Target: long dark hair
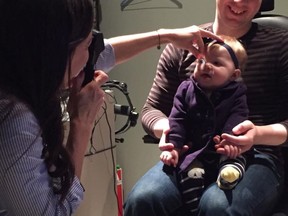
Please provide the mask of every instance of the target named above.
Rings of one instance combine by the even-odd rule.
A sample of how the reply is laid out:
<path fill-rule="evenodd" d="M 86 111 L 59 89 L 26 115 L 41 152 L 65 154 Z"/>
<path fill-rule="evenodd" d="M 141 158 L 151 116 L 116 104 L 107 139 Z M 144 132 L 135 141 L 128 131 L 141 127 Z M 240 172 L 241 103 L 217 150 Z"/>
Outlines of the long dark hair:
<path fill-rule="evenodd" d="M 71 58 L 76 47 L 77 43 L 72 47 L 70 46 L 71 42 L 80 41 L 88 36 L 91 31 L 93 23 L 93 6 L 91 0 L 0 0 L 0 89 L 1 91 L 14 96 L 20 101 L 24 102 L 32 111 L 38 120 L 42 131 L 42 136 L 46 150 L 44 155 L 46 164 L 50 174 L 54 179 L 58 179 L 59 184 L 55 191 L 60 194 L 63 200 L 68 192 L 73 180 L 74 174 L 74 167 L 70 158 L 63 145 L 64 129 L 63 131 L 62 116 L 59 94 L 59 90 L 64 78 L 66 68 L 71 62 Z M 51 166 L 56 166 L 56 170 L 51 171 Z"/>

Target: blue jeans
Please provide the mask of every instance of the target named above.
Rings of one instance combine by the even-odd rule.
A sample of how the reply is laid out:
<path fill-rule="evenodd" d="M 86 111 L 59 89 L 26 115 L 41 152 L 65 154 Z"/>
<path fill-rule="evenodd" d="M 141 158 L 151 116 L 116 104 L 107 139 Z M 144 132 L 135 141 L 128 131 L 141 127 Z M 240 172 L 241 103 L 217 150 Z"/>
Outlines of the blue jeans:
<path fill-rule="evenodd" d="M 240 215 L 244 216 L 262 216 L 271 215 L 273 209 L 280 196 L 280 192 L 283 188 L 283 167 L 272 158 L 265 154 L 260 153 L 256 153 L 253 159 L 247 162 L 247 169 L 243 178 L 233 190 L 223 191 L 214 183 L 208 186 L 203 195 L 200 201 L 199 208 L 199 216 L 236 216 Z M 135 185 L 129 194 L 124 209 L 124 216 L 175 216 L 182 206 L 181 194 L 178 189 L 175 175 L 166 173 L 162 171 L 163 166 L 163 162 L 158 162 L 155 166 L 148 171 Z"/>

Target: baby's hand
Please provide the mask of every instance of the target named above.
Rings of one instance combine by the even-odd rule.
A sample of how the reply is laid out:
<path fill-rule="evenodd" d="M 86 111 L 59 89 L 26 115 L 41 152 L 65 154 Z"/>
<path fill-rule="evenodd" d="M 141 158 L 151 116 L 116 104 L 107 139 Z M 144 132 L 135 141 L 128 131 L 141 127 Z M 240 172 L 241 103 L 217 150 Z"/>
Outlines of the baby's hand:
<path fill-rule="evenodd" d="M 172 156 L 171 151 L 163 151 L 160 156 L 160 160 L 165 164 L 170 166 L 171 164 Z"/>
<path fill-rule="evenodd" d="M 213 140 L 215 143 L 216 144 L 220 144 L 221 140 L 221 136 L 219 135 L 215 135 L 213 138 Z"/>
<path fill-rule="evenodd" d="M 170 151 L 163 151 L 160 156 L 160 160 L 165 164 L 169 166 L 173 165 L 175 168 L 178 163 L 179 154 L 177 150 L 174 149 Z"/>
<path fill-rule="evenodd" d="M 226 142 L 228 141 L 224 139 L 223 140 L 221 136 L 217 135 L 213 138 L 214 143 L 215 141 L 215 146 L 216 152 L 221 154 L 225 155 L 230 158 L 235 158 L 241 154 L 241 149 L 236 145 L 230 142 Z"/>

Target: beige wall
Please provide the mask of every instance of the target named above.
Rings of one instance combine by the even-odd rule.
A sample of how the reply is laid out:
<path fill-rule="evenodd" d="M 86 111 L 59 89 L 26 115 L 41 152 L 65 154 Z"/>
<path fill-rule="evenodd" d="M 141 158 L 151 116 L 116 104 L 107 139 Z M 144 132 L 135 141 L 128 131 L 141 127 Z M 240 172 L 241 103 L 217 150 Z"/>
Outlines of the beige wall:
<path fill-rule="evenodd" d="M 214 17 L 215 4 L 215 0 L 178 0 L 182 4 L 182 8 L 178 8 L 172 1 L 166 0 L 146 0 L 148 1 L 135 0 L 122 12 L 120 8 L 120 0 L 101 0 L 102 12 L 102 20 L 100 28 L 106 38 L 121 35 L 156 30 L 160 28 L 166 28 L 185 27 L 194 24 L 199 24 L 212 21 Z M 118 137 L 124 138 L 124 143 L 118 144 L 117 151 L 117 162 L 123 168 L 124 172 L 123 182 L 124 184 L 124 197 L 126 198 L 128 193 L 139 178 L 152 166 L 159 160 L 159 151 L 156 145 L 143 143 L 142 138 L 145 133 L 142 128 L 140 117 L 137 125 Z M 118 66 L 110 72 L 110 79 L 116 79 L 126 82 L 128 86 L 129 95 L 138 112 L 140 112 L 151 86 L 153 80 L 158 59 L 161 52 L 156 47 L 123 64 Z M 273 12 L 281 14 L 288 15 L 287 0 L 275 0 L 276 6 Z M 119 118 L 115 123 L 121 126 L 126 119 L 124 118 Z M 118 103 L 126 103 L 125 98 L 118 96 Z"/>

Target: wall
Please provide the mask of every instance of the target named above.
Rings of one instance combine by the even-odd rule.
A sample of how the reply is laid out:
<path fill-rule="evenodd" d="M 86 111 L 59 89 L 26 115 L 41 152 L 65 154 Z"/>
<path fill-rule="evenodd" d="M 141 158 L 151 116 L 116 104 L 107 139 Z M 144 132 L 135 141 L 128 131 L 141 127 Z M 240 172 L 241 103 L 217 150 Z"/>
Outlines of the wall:
<path fill-rule="evenodd" d="M 179 1 L 159 0 L 134 0 L 128 7 L 121 11 L 119 0 L 100 0 L 102 11 L 102 21 L 100 27 L 106 38 L 115 36 L 156 30 L 160 28 L 175 28 L 184 27 L 195 24 L 199 24 L 212 21 L 214 17 L 215 5 L 215 0 L 183 0 Z M 142 128 L 141 122 L 139 117 L 137 125 L 118 137 L 124 138 L 124 143 L 119 143 L 117 149 L 117 161 L 124 170 L 123 182 L 124 184 L 124 198 L 126 198 L 128 193 L 139 178 L 151 167 L 159 160 L 159 151 L 157 145 L 143 143 L 142 138 L 145 133 Z M 120 80 L 126 82 L 128 86 L 129 95 L 137 112 L 140 112 L 151 86 L 155 73 L 157 63 L 161 52 L 156 47 L 123 64 L 118 66 L 110 72 L 110 79 Z M 288 9 L 286 0 L 275 0 L 275 9 L 273 12 L 280 14 L 288 15 Z M 126 119 L 119 119 L 115 121 L 120 127 Z M 127 103 L 119 95 L 119 102 Z M 181 4 L 183 8 L 179 8 L 173 1 Z"/>

